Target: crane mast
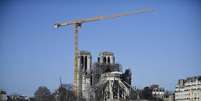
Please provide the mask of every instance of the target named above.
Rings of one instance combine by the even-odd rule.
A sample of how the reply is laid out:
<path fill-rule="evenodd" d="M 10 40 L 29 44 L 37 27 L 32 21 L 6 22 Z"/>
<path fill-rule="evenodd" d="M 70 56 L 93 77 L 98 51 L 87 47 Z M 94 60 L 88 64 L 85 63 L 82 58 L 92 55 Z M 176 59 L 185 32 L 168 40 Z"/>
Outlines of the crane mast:
<path fill-rule="evenodd" d="M 61 23 L 57 23 L 53 25 L 55 26 L 53 27 L 58 28 L 65 26 L 72 25 L 74 28 L 74 74 L 73 89 L 74 95 L 78 97 L 79 100 L 78 85 L 78 56 L 79 52 L 78 43 L 78 35 L 79 29 L 80 29 L 82 24 L 85 23 L 98 21 L 102 20 L 111 19 L 117 18 L 122 16 L 126 16 L 139 14 L 147 12 L 149 12 L 153 11 L 153 9 L 145 8 L 142 9 L 136 9 L 136 10 L 125 13 L 116 14 L 109 16 L 98 16 L 91 18 L 87 18 L 83 19 L 73 20 Z"/>
<path fill-rule="evenodd" d="M 78 89 L 78 55 L 79 51 L 78 44 L 78 32 L 81 26 L 81 24 L 77 23 L 79 24 L 75 24 L 74 27 L 74 76 L 73 87 L 73 91 L 74 95 L 75 95 L 78 97 L 80 96 L 78 96 L 77 95 L 79 95 L 77 91 Z"/>

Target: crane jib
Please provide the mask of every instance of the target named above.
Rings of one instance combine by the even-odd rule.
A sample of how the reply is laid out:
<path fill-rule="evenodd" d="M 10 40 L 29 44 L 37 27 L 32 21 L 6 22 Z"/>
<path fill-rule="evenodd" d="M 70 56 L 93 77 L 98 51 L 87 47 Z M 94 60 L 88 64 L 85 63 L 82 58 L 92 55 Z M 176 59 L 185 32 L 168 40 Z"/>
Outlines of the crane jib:
<path fill-rule="evenodd" d="M 112 19 L 117 18 L 122 16 L 126 16 L 138 14 L 149 12 L 155 11 L 152 9 L 146 8 L 144 9 L 139 9 L 132 11 L 124 13 L 114 14 L 110 16 L 98 16 L 90 18 L 80 19 L 67 21 L 62 23 L 59 23 L 55 24 L 56 29 L 57 28 L 70 25 L 80 24 L 81 26 L 82 23 L 93 22 L 101 20 Z"/>

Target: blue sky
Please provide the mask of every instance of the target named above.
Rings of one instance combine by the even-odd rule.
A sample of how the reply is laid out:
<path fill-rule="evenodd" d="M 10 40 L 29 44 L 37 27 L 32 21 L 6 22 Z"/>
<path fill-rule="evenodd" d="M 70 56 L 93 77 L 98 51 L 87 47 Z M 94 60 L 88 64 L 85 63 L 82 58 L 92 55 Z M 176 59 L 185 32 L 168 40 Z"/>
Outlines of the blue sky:
<path fill-rule="evenodd" d="M 134 79 L 133 84 L 139 88 L 153 84 L 157 84 L 169 90 L 174 90 L 177 80 L 188 76 L 201 75 L 201 8 L 199 0 L 169 0 L 165 1 L 159 0 L 100 0 L 102 1 L 94 0 L 42 0 L 2 0 L 0 4 L 0 22 L 1 20 L 0 29 L 0 89 L 5 89 L 9 94 L 13 93 L 17 93 L 25 95 L 32 95 L 38 86 L 45 85 L 52 91 L 59 86 L 59 77 L 61 77 L 64 83 L 72 83 L 73 77 L 73 36 L 72 27 L 67 27 L 60 29 L 53 29 L 53 23 L 79 18 L 84 18 L 102 15 L 110 15 L 114 13 L 124 12 L 135 9 L 145 7 L 155 8 L 155 12 L 118 18 L 119 19 L 108 20 L 90 23 L 83 25 L 79 34 L 79 44 L 80 50 L 87 50 L 91 52 L 93 56 L 93 62 L 95 62 L 99 52 L 104 51 L 111 51 L 115 53 L 117 62 L 123 65 L 124 69 L 129 68 L 132 70 Z"/>

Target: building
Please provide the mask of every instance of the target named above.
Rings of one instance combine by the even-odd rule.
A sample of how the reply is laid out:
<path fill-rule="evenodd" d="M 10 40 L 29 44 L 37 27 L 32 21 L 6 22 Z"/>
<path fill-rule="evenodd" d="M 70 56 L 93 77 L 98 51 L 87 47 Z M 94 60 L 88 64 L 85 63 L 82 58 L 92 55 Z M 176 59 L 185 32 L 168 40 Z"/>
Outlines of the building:
<path fill-rule="evenodd" d="M 78 96 L 80 96 L 86 99 L 89 99 L 89 92 L 88 92 L 91 86 L 92 78 L 91 80 L 91 75 L 92 61 L 92 57 L 90 52 L 85 51 L 81 51 L 79 54 L 78 59 L 78 77 L 77 75 L 78 79 L 78 85 L 77 90 L 78 88 L 78 94 L 79 92 Z"/>
<path fill-rule="evenodd" d="M 174 93 L 170 93 L 166 92 L 164 97 L 163 100 L 164 101 L 175 101 L 175 98 Z"/>
<path fill-rule="evenodd" d="M 176 86 L 175 93 L 175 100 L 178 101 L 201 101 L 201 76 L 192 76 L 194 77 L 189 77 L 185 79 L 182 79 L 178 80 L 178 82 Z"/>
<path fill-rule="evenodd" d="M 7 95 L 6 91 L 0 90 L 0 101 L 7 101 L 8 97 L 7 99 Z"/>
<path fill-rule="evenodd" d="M 100 53 L 97 59 L 97 62 L 92 63 L 92 57 L 90 53 L 90 52 L 85 51 L 81 51 L 79 54 L 78 59 L 78 88 L 77 86 L 79 93 L 78 91 L 79 96 L 86 99 L 87 100 L 94 100 L 109 101 L 113 100 L 118 101 L 123 99 L 128 99 L 130 95 L 131 85 L 131 71 L 128 69 L 123 73 L 121 65 L 115 62 L 115 57 L 113 53 L 111 52 L 104 52 Z"/>
<path fill-rule="evenodd" d="M 16 94 L 12 95 L 10 95 L 8 96 L 8 100 L 6 101 L 31 101 L 31 98 L 29 97 Z"/>
<path fill-rule="evenodd" d="M 164 88 L 159 87 L 159 85 L 151 85 L 150 87 L 152 91 L 152 96 L 156 98 L 160 98 L 163 99 L 164 98 L 165 90 Z"/>

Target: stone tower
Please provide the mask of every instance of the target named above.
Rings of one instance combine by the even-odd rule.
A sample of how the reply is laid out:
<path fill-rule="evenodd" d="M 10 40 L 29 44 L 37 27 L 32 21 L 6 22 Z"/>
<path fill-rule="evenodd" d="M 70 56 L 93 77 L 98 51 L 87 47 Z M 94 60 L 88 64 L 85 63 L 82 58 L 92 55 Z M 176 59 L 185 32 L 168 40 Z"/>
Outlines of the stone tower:
<path fill-rule="evenodd" d="M 90 52 L 86 51 L 80 51 L 78 58 L 78 86 L 79 96 L 84 97 L 82 98 L 88 99 L 89 95 L 88 96 L 88 91 L 90 87 L 91 84 L 89 83 L 91 82 L 90 75 L 92 62 L 92 58 Z"/>
<path fill-rule="evenodd" d="M 101 52 L 99 55 L 98 59 L 98 63 L 100 63 L 103 64 L 101 63 L 106 64 L 115 64 L 115 58 L 113 53 L 111 52 Z"/>

